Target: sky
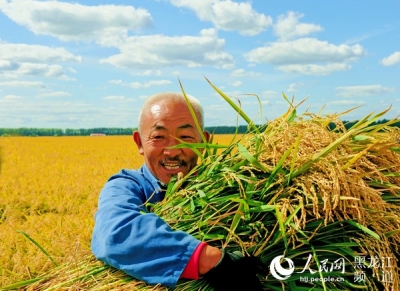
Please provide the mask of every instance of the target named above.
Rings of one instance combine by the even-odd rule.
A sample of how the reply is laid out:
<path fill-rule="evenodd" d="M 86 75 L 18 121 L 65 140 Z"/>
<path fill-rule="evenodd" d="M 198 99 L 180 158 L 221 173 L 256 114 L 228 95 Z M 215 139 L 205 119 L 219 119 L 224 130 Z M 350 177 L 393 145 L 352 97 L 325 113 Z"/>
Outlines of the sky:
<path fill-rule="evenodd" d="M 250 1 L 216 0 L 97 0 L 52 1 L 42 0 L 0 0 L 0 127 L 13 128 L 25 127 L 58 128 L 136 127 L 138 112 L 145 99 L 152 94 L 163 92 L 180 92 L 182 85 L 186 93 L 197 97 L 204 106 L 206 126 L 246 124 L 210 85 L 207 79 L 232 99 L 257 123 L 265 123 L 284 114 L 289 107 L 283 93 L 297 104 L 304 100 L 298 108 L 299 114 L 306 111 L 322 115 L 337 114 L 356 108 L 341 118 L 345 120 L 354 120 L 391 108 L 384 118 L 396 118 L 400 113 L 400 1 L 391 0 L 337 1 L 279 1 L 257 0 Z"/>

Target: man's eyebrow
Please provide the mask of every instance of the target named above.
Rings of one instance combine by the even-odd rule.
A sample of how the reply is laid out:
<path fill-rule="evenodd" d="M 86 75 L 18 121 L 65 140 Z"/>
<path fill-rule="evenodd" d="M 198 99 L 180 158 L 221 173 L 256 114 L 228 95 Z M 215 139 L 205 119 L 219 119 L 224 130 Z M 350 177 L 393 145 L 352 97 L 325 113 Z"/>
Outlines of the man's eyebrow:
<path fill-rule="evenodd" d="M 156 124 L 152 126 L 152 129 L 155 130 L 166 130 L 166 127 L 165 127 L 161 125 Z"/>
<path fill-rule="evenodd" d="M 187 123 L 188 124 L 184 124 L 178 127 L 178 129 L 181 129 L 194 128 L 191 124 Z"/>
<path fill-rule="evenodd" d="M 155 130 L 167 130 L 167 128 L 165 126 L 156 124 L 152 126 L 152 129 Z M 194 128 L 193 125 L 192 125 L 188 123 L 185 124 L 184 124 L 178 127 L 178 129 L 187 129 Z"/>

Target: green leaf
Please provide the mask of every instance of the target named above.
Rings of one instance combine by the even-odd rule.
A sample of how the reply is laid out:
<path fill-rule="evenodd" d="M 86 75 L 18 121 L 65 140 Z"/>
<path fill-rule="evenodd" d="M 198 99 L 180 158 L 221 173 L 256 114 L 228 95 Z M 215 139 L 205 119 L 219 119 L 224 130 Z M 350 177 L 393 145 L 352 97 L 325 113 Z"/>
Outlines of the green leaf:
<path fill-rule="evenodd" d="M 259 205 L 261 206 L 252 207 L 248 210 L 251 212 L 268 212 L 275 211 L 276 207 L 275 205 Z"/>
<path fill-rule="evenodd" d="M 355 141 L 360 141 L 371 140 L 375 139 L 373 137 L 364 135 L 356 135 L 358 136 L 354 136 L 353 139 Z"/>
<path fill-rule="evenodd" d="M 393 152 L 400 153 L 400 147 L 392 147 L 389 149 L 393 151 Z"/>
<path fill-rule="evenodd" d="M 291 223 L 291 222 L 293 218 L 297 213 L 303 206 L 303 204 L 301 201 L 300 203 L 296 208 L 289 216 L 286 220 L 285 222 L 285 226 L 286 226 Z"/>
<path fill-rule="evenodd" d="M 203 132 L 203 128 L 201 127 L 197 117 L 196 113 L 195 113 L 193 108 L 188 97 L 187 96 L 182 84 L 179 79 L 179 82 L 182 92 L 184 96 L 189 109 L 192 116 L 195 122 L 197 129 L 201 135 L 202 139 L 204 143 L 207 143 L 207 141 L 205 137 Z"/>
<path fill-rule="evenodd" d="M 46 277 L 36 277 L 38 278 L 33 278 L 28 280 L 17 282 L 7 286 L 3 287 L 1 287 L 1 290 L 13 290 L 20 289 L 20 288 L 28 286 L 34 283 L 42 280 L 46 280 L 48 278 Z"/>
<path fill-rule="evenodd" d="M 275 167 L 271 173 L 266 184 L 265 185 L 262 191 L 262 196 L 263 196 L 270 186 L 273 181 L 275 177 L 282 169 L 282 167 L 285 161 L 291 152 L 292 151 L 292 147 L 290 147 L 290 148 L 286 150 L 282 157 L 280 159 Z"/>
<path fill-rule="evenodd" d="M 24 231 L 20 230 L 17 231 L 20 233 L 26 238 L 39 248 L 53 263 L 54 265 L 58 267 L 58 265 L 55 261 L 43 247 L 36 241 L 26 233 Z"/>
<path fill-rule="evenodd" d="M 380 240 L 380 238 L 378 234 L 357 222 L 351 220 L 347 220 L 346 222 L 358 228 L 364 232 L 365 233 L 373 237 L 378 240 Z"/>
<path fill-rule="evenodd" d="M 284 242 L 285 248 L 286 250 L 288 247 L 288 243 L 286 235 L 286 231 L 285 224 L 283 221 L 282 216 L 280 212 L 279 207 L 276 207 L 275 210 L 276 210 L 275 212 L 281 235 L 282 238 Z"/>
<path fill-rule="evenodd" d="M 265 172 L 269 172 L 268 171 L 255 157 L 250 154 L 244 146 L 239 143 L 237 144 L 239 152 L 246 160 L 247 160 L 253 165 L 259 169 Z"/>
<path fill-rule="evenodd" d="M 207 81 L 218 94 L 227 101 L 230 106 L 243 118 L 252 129 L 253 130 L 257 133 L 259 133 L 259 131 L 257 127 L 254 123 L 241 108 L 236 105 L 227 95 L 220 90 L 214 85 L 206 78 Z"/>

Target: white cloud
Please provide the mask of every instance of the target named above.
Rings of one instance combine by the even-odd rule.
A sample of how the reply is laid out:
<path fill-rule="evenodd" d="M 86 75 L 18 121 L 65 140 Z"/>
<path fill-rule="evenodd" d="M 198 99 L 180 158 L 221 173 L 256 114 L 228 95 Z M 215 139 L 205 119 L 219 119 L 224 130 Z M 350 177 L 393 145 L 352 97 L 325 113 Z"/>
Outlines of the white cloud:
<path fill-rule="evenodd" d="M 18 65 L 14 62 L 8 60 L 4 60 L 0 59 L 0 72 L 3 71 L 9 71 L 15 69 L 17 66 Z"/>
<path fill-rule="evenodd" d="M 112 96 L 107 96 L 103 98 L 103 100 L 114 101 L 119 101 L 127 99 L 123 96 L 119 95 L 110 95 Z"/>
<path fill-rule="evenodd" d="M 149 70 L 145 70 L 137 72 L 132 72 L 131 74 L 135 76 L 160 76 L 161 74 L 161 70 L 155 70 L 147 69 Z"/>
<path fill-rule="evenodd" d="M 100 40 L 105 37 L 114 36 L 125 36 L 129 30 L 139 30 L 151 27 L 152 23 L 152 18 L 148 11 L 141 8 L 137 9 L 131 6 L 102 5 L 94 6 L 87 6 L 76 3 L 71 3 L 59 1 L 14 0 L 0 2 L 0 10 L 11 19 L 17 23 L 28 28 L 36 34 L 49 35 L 64 41 L 81 41 Z"/>
<path fill-rule="evenodd" d="M 264 91 L 263 93 L 262 91 L 261 97 L 264 98 L 270 99 L 271 98 L 276 99 L 274 98 L 281 97 L 280 93 L 279 93 L 275 91 Z"/>
<path fill-rule="evenodd" d="M 334 101 L 328 102 L 329 105 L 344 106 L 358 106 L 363 105 L 366 103 L 362 101 L 350 100 L 340 100 L 338 101 Z"/>
<path fill-rule="evenodd" d="M 153 80 L 146 82 L 142 83 L 138 82 L 129 83 L 129 85 L 128 86 L 135 89 L 143 88 L 147 88 L 151 87 L 156 86 L 168 85 L 172 83 L 171 81 L 167 80 Z"/>
<path fill-rule="evenodd" d="M 231 76 L 234 77 L 257 77 L 262 75 L 262 74 L 257 72 L 251 71 L 247 71 L 244 69 L 237 69 L 233 71 L 232 70 Z"/>
<path fill-rule="evenodd" d="M 321 41 L 314 38 L 303 38 L 287 42 L 277 42 L 270 44 L 272 45 L 257 48 L 249 52 L 245 56 L 249 61 L 258 63 L 260 62 L 264 62 L 275 65 L 298 64 L 303 64 L 319 62 L 335 62 L 352 61 L 357 59 L 365 53 L 363 47 L 359 45 L 355 45 L 351 46 L 342 44 L 343 45 L 337 45 L 331 44 L 326 41 Z"/>
<path fill-rule="evenodd" d="M 302 83 L 291 83 L 288 88 L 287 91 L 288 92 L 297 92 L 300 88 L 304 86 L 304 84 Z"/>
<path fill-rule="evenodd" d="M 99 61 L 102 63 L 108 63 L 118 67 L 130 69 L 148 69 L 164 67 L 178 66 L 199 67 L 205 65 L 209 65 L 224 68 L 231 68 L 234 63 L 233 57 L 229 54 L 223 51 L 225 41 L 218 38 L 215 28 L 200 31 L 200 36 L 171 36 L 159 35 L 137 36 L 128 37 L 125 43 L 119 45 L 120 53 Z M 116 45 L 110 42 L 109 46 Z"/>
<path fill-rule="evenodd" d="M 20 65 L 20 69 L 21 68 L 20 72 L 25 75 L 37 75 L 49 77 L 60 77 L 64 75 L 64 73 L 62 67 L 63 66 L 57 65 L 37 64 L 25 63 Z"/>
<path fill-rule="evenodd" d="M 123 127 L 134 126 L 137 122 L 137 111 L 140 109 L 128 106 L 124 103 L 113 103 L 115 109 L 110 111 L 110 108 L 99 103 L 94 104 L 83 101 L 77 101 L 62 99 L 52 99 L 46 98 L 31 100 L 22 98 L 17 96 L 13 97 L 11 95 L 6 98 L 0 98 L 0 116 L 5 127 L 49 127 L 72 128 L 86 128 L 107 126 L 108 127 Z"/>
<path fill-rule="evenodd" d="M 114 47 L 119 49 L 120 53 L 101 60 L 100 63 L 108 63 L 118 67 L 131 69 L 132 71 L 143 70 L 135 74 L 146 76 L 150 74 L 159 74 L 159 70 L 154 69 L 153 73 L 149 70 L 154 68 L 176 66 L 199 67 L 203 65 L 210 65 L 222 68 L 231 68 L 234 62 L 232 56 L 224 51 L 225 40 L 218 38 L 216 29 L 205 29 L 200 32 L 200 36 L 167 36 L 163 35 L 129 36 L 128 31 L 150 27 L 152 19 L 148 11 L 128 6 L 102 5 L 98 6 L 87 6 L 57 1 L 13 0 L 0 2 L 0 10 L 17 23 L 25 26 L 37 34 L 51 35 L 64 41 L 94 41 L 104 47 Z M 18 68 L 18 62 L 31 62 L 81 61 L 81 57 L 72 55 L 62 48 L 51 48 L 43 46 L 1 44 L 0 51 L 6 51 L 7 57 L 0 58 L 0 70 L 10 70 Z M 10 78 L 15 76 L 3 73 L 2 76 Z"/>
<path fill-rule="evenodd" d="M 400 51 L 393 53 L 387 57 L 386 57 L 381 60 L 381 64 L 385 66 L 392 66 L 396 64 L 400 64 Z"/>
<path fill-rule="evenodd" d="M 125 83 L 121 80 L 109 80 L 108 82 L 112 84 L 118 85 L 122 85 Z"/>
<path fill-rule="evenodd" d="M 231 83 L 229 84 L 234 87 L 238 87 L 242 85 L 243 83 L 244 82 L 238 80 L 236 81 L 235 81 Z"/>
<path fill-rule="evenodd" d="M 305 15 L 295 12 L 291 11 L 284 15 L 280 15 L 277 21 L 274 25 L 274 31 L 277 36 L 282 40 L 288 40 L 309 35 L 316 32 L 322 31 L 324 29 L 320 26 L 315 24 L 299 23 L 299 19 Z"/>
<path fill-rule="evenodd" d="M 64 73 L 63 66 L 57 65 L 38 64 L 32 63 L 20 63 L 22 64 L 15 63 L 13 70 L 0 70 L 0 76 L 7 78 L 18 78 L 22 76 L 37 76 L 53 78 L 58 78 L 64 80 L 73 80 Z"/>
<path fill-rule="evenodd" d="M 0 82 L 0 87 L 16 87 L 20 88 L 24 87 L 29 88 L 45 88 L 45 86 L 42 82 L 28 81 L 9 81 L 7 82 Z"/>
<path fill-rule="evenodd" d="M 71 96 L 71 93 L 62 91 L 54 91 L 56 92 L 52 92 L 42 93 L 38 96 L 41 97 L 46 98 L 49 97 L 64 97 Z"/>
<path fill-rule="evenodd" d="M 73 68 L 69 67 L 68 66 L 67 70 L 72 73 L 75 74 L 78 72 Z"/>
<path fill-rule="evenodd" d="M 0 103 L 11 102 L 18 100 L 23 99 L 23 97 L 16 95 L 8 95 L 4 96 L 4 97 L 0 99 Z"/>
<path fill-rule="evenodd" d="M 148 88 L 156 86 L 168 85 L 172 83 L 171 81 L 167 80 L 152 80 L 142 83 L 138 82 L 134 82 L 128 83 L 129 82 L 124 82 L 121 80 L 110 80 L 109 82 L 113 84 L 123 86 L 132 88 L 137 89 L 144 88 Z"/>
<path fill-rule="evenodd" d="M 351 67 L 348 63 L 356 60 L 365 54 L 364 48 L 360 45 L 349 46 L 344 44 L 336 45 L 313 38 L 302 38 L 291 41 L 278 41 L 266 46 L 254 49 L 245 54 L 245 57 L 248 61 L 256 63 L 265 63 L 278 66 L 278 69 L 287 72 L 296 72 L 304 74 L 325 75 L 335 71 L 351 69 Z"/>
<path fill-rule="evenodd" d="M 82 57 L 73 55 L 63 48 L 54 48 L 41 45 L 16 44 L 6 43 L 2 43 L 0 43 L 0 75 L 4 78 L 17 78 L 21 76 L 40 76 L 64 79 L 65 80 L 72 80 L 66 74 L 62 66 L 54 63 L 63 62 L 82 62 Z"/>
<path fill-rule="evenodd" d="M 339 91 L 337 95 L 339 96 L 346 97 L 360 97 L 375 96 L 379 96 L 388 93 L 397 91 L 392 87 L 385 87 L 381 85 L 366 85 L 364 86 L 346 86 L 336 87 L 335 89 Z"/>
<path fill-rule="evenodd" d="M 311 75 L 324 76 L 336 71 L 342 71 L 351 69 L 351 65 L 344 63 L 328 63 L 323 65 L 311 64 L 299 65 L 301 64 L 286 65 L 278 66 L 277 69 L 283 71 L 287 73 L 298 73 L 306 75 Z"/>
<path fill-rule="evenodd" d="M 212 22 L 217 29 L 232 31 L 237 31 L 241 34 L 250 36 L 257 35 L 272 25 L 272 17 L 261 14 L 254 10 L 249 2 L 234 2 L 230 0 L 221 1 L 219 0 L 203 0 L 199 1 L 187 0 L 171 0 L 172 4 L 178 7 L 185 7 L 194 11 L 200 20 Z"/>
<path fill-rule="evenodd" d="M 56 48 L 40 45 L 21 44 L 5 43 L 0 43 L 0 48 L 1 54 L 0 58 L 3 60 L 9 60 L 15 62 L 27 62 L 31 63 L 52 62 L 65 62 L 69 61 L 76 62 L 81 62 L 82 60 L 81 56 L 76 56 L 70 53 L 65 49 L 60 47 Z"/>

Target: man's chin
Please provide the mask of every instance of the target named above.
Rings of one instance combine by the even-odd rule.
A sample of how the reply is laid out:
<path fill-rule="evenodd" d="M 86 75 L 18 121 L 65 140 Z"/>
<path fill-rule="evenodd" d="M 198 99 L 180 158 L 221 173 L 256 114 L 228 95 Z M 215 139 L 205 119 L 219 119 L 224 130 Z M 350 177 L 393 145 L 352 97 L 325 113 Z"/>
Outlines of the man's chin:
<path fill-rule="evenodd" d="M 172 169 L 174 170 L 168 169 L 167 169 L 163 167 L 163 173 L 159 173 L 162 175 L 159 175 L 159 180 L 166 184 L 174 177 L 178 175 L 178 174 L 183 176 L 187 174 L 187 168 L 185 167 L 180 167 L 177 169 Z"/>

